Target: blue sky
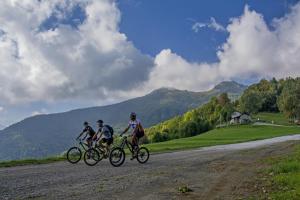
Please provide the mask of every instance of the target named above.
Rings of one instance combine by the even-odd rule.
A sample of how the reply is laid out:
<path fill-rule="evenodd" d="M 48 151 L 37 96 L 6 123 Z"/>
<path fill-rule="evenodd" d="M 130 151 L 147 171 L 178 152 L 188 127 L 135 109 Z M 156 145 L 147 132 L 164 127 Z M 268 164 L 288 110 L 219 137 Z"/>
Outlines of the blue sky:
<path fill-rule="evenodd" d="M 300 4 L 298 0 L 200 0 L 65 0 L 19 1 L 13 4 L 7 0 L 2 0 L 0 6 L 0 128 L 32 115 L 65 111 L 77 108 L 108 104 L 143 95 L 160 87 L 172 87 L 194 91 L 207 90 L 223 80 L 233 80 L 246 84 L 255 82 L 262 78 L 300 76 L 298 61 L 300 54 L 300 43 L 298 35 L 300 28 Z"/>
<path fill-rule="evenodd" d="M 262 0 L 237 1 L 215 0 L 206 1 L 192 0 L 162 0 L 123 0 L 117 2 L 122 13 L 122 19 L 120 28 L 135 45 L 139 49 L 144 53 L 154 56 L 164 49 L 169 48 L 176 53 L 182 56 L 189 61 L 212 62 L 217 61 L 216 50 L 228 37 L 228 33 L 215 31 L 210 29 L 205 29 L 197 33 L 193 32 L 191 28 L 194 22 L 193 20 L 203 22 L 208 22 L 210 17 L 214 17 L 219 23 L 226 27 L 228 25 L 230 18 L 242 15 L 246 4 L 256 11 L 263 14 L 266 21 L 270 25 L 273 18 L 278 18 L 284 15 L 290 8 L 290 6 L 295 4 L 296 0 Z"/>

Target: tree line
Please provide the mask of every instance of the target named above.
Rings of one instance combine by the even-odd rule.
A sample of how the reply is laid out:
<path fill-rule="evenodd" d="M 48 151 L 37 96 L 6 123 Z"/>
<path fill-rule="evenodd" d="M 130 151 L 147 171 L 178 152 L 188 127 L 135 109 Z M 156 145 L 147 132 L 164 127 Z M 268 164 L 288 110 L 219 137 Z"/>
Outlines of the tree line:
<path fill-rule="evenodd" d="M 274 78 L 270 81 L 262 79 L 259 83 L 252 85 L 245 90 L 238 103 L 239 107 L 237 108 L 242 111 L 247 113 L 254 114 L 260 112 L 281 112 L 285 114 L 287 118 L 292 120 L 300 118 L 300 78 L 290 78 L 277 80 Z"/>

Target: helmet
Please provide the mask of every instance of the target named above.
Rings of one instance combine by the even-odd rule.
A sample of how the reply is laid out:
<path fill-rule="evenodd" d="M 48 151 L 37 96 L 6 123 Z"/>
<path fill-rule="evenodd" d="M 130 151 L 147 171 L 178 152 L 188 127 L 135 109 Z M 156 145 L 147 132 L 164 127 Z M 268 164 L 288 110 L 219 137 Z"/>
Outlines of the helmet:
<path fill-rule="evenodd" d="M 89 125 L 88 124 L 88 122 L 86 121 L 82 124 L 85 126 Z"/>
<path fill-rule="evenodd" d="M 136 118 L 136 113 L 135 112 L 131 112 L 130 114 L 130 118 Z"/>

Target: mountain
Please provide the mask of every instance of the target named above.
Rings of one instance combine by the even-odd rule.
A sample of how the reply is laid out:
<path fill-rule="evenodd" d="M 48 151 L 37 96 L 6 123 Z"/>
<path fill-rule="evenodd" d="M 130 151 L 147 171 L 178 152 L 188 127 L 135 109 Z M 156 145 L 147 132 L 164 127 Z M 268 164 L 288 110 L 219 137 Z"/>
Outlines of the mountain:
<path fill-rule="evenodd" d="M 105 123 L 111 124 L 117 131 L 125 128 L 129 119 L 129 113 L 135 111 L 145 127 L 148 127 L 183 113 L 190 109 L 197 107 L 208 101 L 213 96 L 226 92 L 234 96 L 240 95 L 247 87 L 234 82 L 222 82 L 216 86 L 211 90 L 204 92 L 193 92 L 168 88 L 162 88 L 154 91 L 144 96 L 132 99 L 119 103 L 111 105 L 78 109 L 62 113 L 39 115 L 27 118 L 6 128 L 0 132 L 0 160 L 5 160 L 29 158 L 35 158 L 56 155 L 64 151 L 69 147 L 75 143 L 74 138 L 76 138 L 81 130 L 83 121 L 89 121 L 94 126 L 97 119 L 103 119 Z"/>
<path fill-rule="evenodd" d="M 4 129 L 6 127 L 4 125 L 0 124 L 0 130 Z"/>

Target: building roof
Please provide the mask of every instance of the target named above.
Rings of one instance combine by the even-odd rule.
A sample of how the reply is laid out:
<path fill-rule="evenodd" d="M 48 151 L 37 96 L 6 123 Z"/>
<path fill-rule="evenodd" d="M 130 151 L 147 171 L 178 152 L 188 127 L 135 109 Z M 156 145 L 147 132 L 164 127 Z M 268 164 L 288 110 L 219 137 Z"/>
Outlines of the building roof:
<path fill-rule="evenodd" d="M 239 112 L 233 112 L 231 116 L 231 118 L 239 118 L 242 114 Z"/>

